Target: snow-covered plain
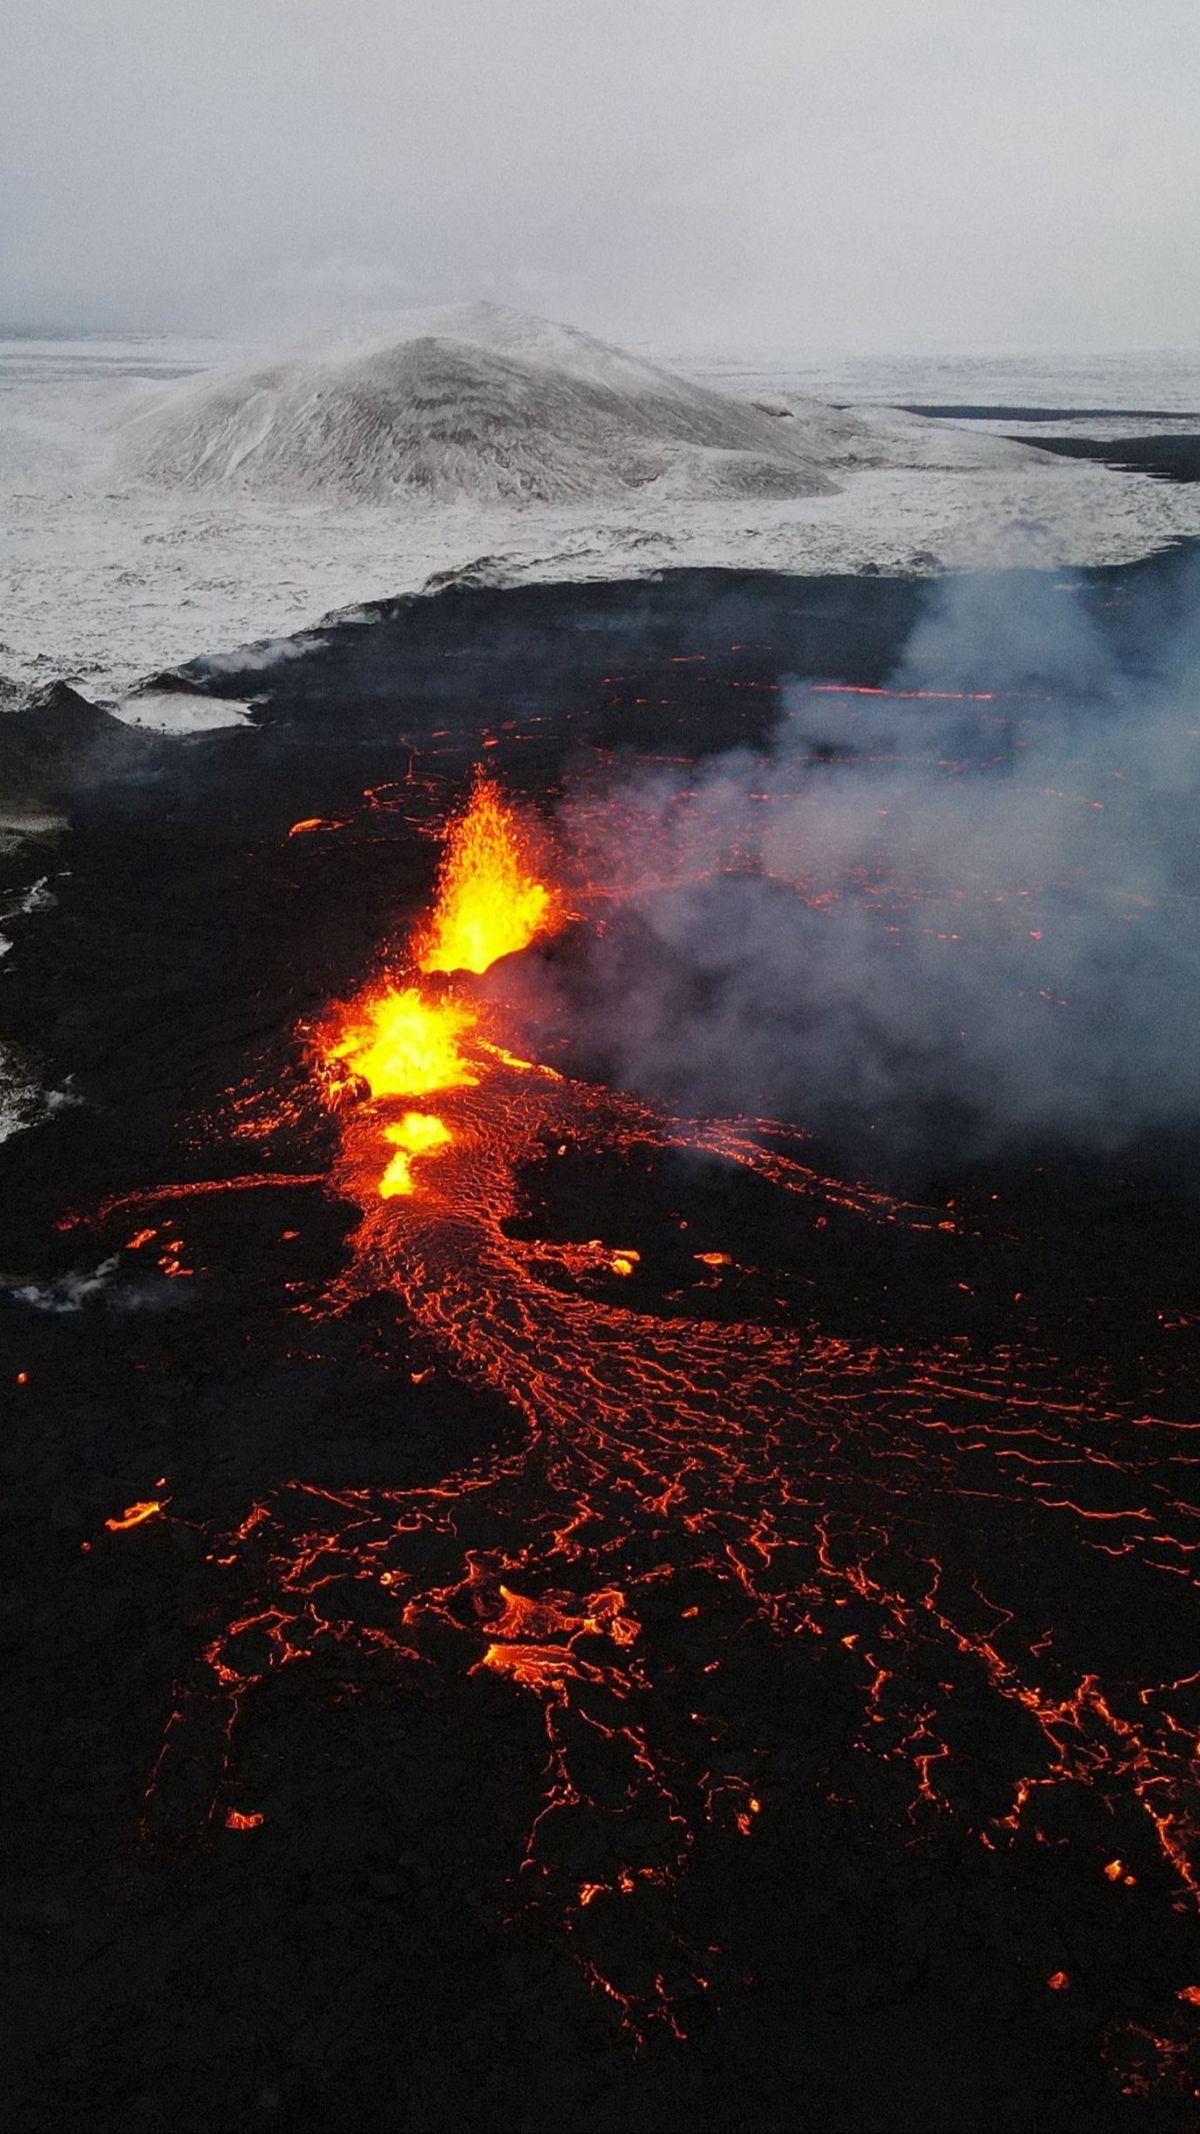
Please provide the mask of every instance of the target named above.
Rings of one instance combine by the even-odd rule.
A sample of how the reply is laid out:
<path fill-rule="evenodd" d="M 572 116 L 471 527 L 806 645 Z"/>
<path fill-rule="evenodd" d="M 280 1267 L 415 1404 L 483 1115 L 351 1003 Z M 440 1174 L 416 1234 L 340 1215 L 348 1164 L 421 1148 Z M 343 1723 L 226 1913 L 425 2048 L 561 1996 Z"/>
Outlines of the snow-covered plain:
<path fill-rule="evenodd" d="M 886 403 L 907 399 L 1200 408 L 1200 363 L 1196 359 L 1096 358 L 1087 372 L 1043 358 L 1031 363 L 814 364 L 733 357 L 689 364 L 706 404 L 720 392 L 738 403 L 711 445 L 665 435 L 663 410 L 646 415 L 647 362 L 522 315 L 473 306 L 458 314 L 422 314 L 325 347 L 322 361 L 347 363 L 405 336 L 486 349 L 488 377 L 539 367 L 633 405 L 642 396 L 644 478 L 622 487 L 601 452 L 603 478 L 560 501 L 454 478 L 423 493 L 403 485 L 253 479 L 250 461 L 199 479 L 194 450 L 206 432 L 204 400 L 213 391 L 236 428 L 246 414 L 228 380 L 280 368 L 275 355 L 222 343 L 151 336 L 0 340 L 0 701 L 62 676 L 96 699 L 120 702 L 140 678 L 189 658 L 310 629 L 332 611 L 411 590 L 480 561 L 497 582 L 623 576 L 674 566 L 748 566 L 806 573 L 874 568 L 923 572 L 975 564 L 1122 562 L 1200 528 L 1200 488 L 1054 459 L 980 430 L 898 414 Z M 774 462 L 763 485 L 713 481 L 713 453 Z M 830 492 L 779 496 L 777 472 L 788 465 L 826 480 Z M 660 391 L 685 409 L 690 388 L 681 381 Z M 588 400 L 593 439 L 598 401 Z"/>
<path fill-rule="evenodd" d="M 1175 349 L 1098 353 L 1038 352 L 990 355 L 796 356 L 785 351 L 726 350 L 709 354 L 665 352 L 663 361 L 722 390 L 750 390 L 773 387 L 838 403 L 989 405 L 1172 410 L 1181 417 L 1200 413 L 1200 351 Z"/>

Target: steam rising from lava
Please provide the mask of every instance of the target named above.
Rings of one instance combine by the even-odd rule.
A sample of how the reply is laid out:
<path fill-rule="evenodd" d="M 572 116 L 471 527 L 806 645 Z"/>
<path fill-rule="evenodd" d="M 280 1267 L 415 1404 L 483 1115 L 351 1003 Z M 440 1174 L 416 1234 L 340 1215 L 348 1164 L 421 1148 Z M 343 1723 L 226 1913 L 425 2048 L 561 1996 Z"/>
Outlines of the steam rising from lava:
<path fill-rule="evenodd" d="M 1200 639 L 1190 615 L 1165 636 L 1153 672 L 1124 673 L 1075 591 L 1038 572 L 941 581 L 886 691 L 792 683 L 769 751 L 712 756 L 696 770 L 647 767 L 573 796 L 565 827 L 591 881 L 638 917 L 591 942 L 586 980 L 570 1003 L 589 1058 L 628 1086 L 694 1111 L 774 1110 L 841 1134 L 857 1159 L 866 1148 L 921 1164 L 946 1152 L 975 1155 L 1046 1137 L 1112 1148 L 1151 1128 L 1195 1122 L 1200 1106 L 1194 1062 L 1200 1033 L 1200 862 L 1195 825 L 1200 779 Z"/>

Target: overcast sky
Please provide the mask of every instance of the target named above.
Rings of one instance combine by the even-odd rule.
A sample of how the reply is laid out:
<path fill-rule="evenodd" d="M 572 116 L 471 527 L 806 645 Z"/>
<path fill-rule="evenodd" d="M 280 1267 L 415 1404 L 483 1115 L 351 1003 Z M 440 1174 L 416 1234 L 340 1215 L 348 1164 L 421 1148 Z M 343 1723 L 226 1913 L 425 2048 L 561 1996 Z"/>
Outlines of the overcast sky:
<path fill-rule="evenodd" d="M 921 351 L 1200 346 L 1200 0 L 0 0 L 0 320 L 229 330 L 483 295 L 662 349 Z"/>

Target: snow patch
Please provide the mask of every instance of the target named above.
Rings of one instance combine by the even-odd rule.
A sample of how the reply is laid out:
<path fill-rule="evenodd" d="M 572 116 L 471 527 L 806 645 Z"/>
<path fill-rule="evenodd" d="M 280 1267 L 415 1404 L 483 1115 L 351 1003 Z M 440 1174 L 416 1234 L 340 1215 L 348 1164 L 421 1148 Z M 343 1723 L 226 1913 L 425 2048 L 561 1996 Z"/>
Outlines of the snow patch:
<path fill-rule="evenodd" d="M 122 699 L 113 707 L 117 716 L 129 725 L 163 733 L 181 735 L 246 724 L 251 715 L 251 703 L 244 701 L 164 690 L 142 692 Z"/>
<path fill-rule="evenodd" d="M 28 1063 L 12 1049 L 0 1043 L 0 1143 L 35 1124 L 48 1113 L 48 1101 Z"/>
<path fill-rule="evenodd" d="M 0 909 L 0 923 L 22 916 L 53 908 L 57 900 L 48 886 L 48 877 L 42 876 L 17 900 Z M 10 937 L 0 934 L 0 956 L 9 953 L 13 945 Z"/>

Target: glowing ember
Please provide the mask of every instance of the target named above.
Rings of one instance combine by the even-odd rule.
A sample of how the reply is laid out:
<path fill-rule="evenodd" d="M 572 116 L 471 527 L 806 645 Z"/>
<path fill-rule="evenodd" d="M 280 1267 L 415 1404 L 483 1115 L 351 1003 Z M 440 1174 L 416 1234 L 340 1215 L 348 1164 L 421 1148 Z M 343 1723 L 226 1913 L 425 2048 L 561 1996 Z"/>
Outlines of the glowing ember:
<path fill-rule="evenodd" d="M 465 971 L 482 973 L 501 957 L 524 948 L 558 924 L 564 915 L 561 899 L 553 887 L 539 878 L 531 834 L 491 779 L 478 774 L 466 810 L 451 825 L 442 864 L 436 910 L 420 954 L 420 968 L 427 973 Z"/>

